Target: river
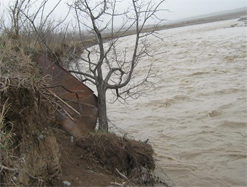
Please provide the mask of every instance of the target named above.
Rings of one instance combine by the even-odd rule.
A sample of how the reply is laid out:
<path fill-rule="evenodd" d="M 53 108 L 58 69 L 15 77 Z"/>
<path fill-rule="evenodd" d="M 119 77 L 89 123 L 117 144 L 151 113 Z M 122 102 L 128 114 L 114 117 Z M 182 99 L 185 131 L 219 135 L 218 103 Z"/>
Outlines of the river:
<path fill-rule="evenodd" d="M 136 139 L 143 141 L 147 139 L 154 149 L 158 167 L 162 168 L 177 186 L 246 186 L 246 166 L 246 144 L 247 140 L 246 123 L 247 115 L 246 99 L 247 35 L 247 27 L 236 19 L 224 21 L 183 27 L 159 31 L 158 36 L 164 40 L 154 37 L 150 37 L 149 41 L 156 52 L 155 58 L 144 58 L 141 63 L 141 67 L 135 74 L 142 76 L 151 63 L 153 63 L 153 71 L 157 73 L 155 79 L 155 88 L 146 91 L 146 95 L 135 100 L 130 100 L 124 104 L 117 102 L 108 105 L 109 118 L 120 128 Z M 119 46 L 125 47 L 134 43 L 134 36 L 129 36 L 122 39 Z M 108 94 L 109 100 L 111 100 L 111 94 Z"/>

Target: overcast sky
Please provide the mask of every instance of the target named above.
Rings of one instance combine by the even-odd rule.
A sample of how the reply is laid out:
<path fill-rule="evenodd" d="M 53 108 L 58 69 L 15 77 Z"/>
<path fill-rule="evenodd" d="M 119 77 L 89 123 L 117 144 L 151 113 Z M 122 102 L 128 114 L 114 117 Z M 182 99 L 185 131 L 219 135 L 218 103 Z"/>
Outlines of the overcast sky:
<path fill-rule="evenodd" d="M 247 6 L 247 0 L 167 0 L 165 4 L 163 6 L 167 8 L 171 11 L 170 13 L 166 13 L 166 18 L 170 20 L 174 20 L 186 18 L 196 16 L 222 11 L 235 9 Z"/>
<path fill-rule="evenodd" d="M 163 12 L 162 14 L 162 18 L 165 19 L 172 20 L 176 20 L 191 17 L 196 16 L 213 13 L 216 12 L 230 10 L 235 9 L 243 7 L 247 7 L 247 0 L 166 0 L 166 1 L 162 6 L 162 8 L 167 9 L 171 12 Z M 75 0 L 63 0 L 63 2 L 59 7 L 57 10 L 56 17 L 64 16 L 62 15 L 65 14 L 67 7 L 64 2 L 72 2 Z M 4 5 L 6 6 L 11 1 L 15 1 L 13 0 L 0 0 L 1 4 L 0 5 L 0 11 L 2 12 Z M 47 7 L 48 9 L 54 6 L 58 0 L 50 0 L 48 1 L 48 5 Z M 39 3 L 43 0 L 38 0 Z"/>
<path fill-rule="evenodd" d="M 171 10 L 169 11 L 171 12 L 164 12 L 164 15 L 161 17 L 170 20 L 174 20 L 186 18 L 200 15 L 213 13 L 216 12 L 235 9 L 243 7 L 247 7 L 247 0 L 166 0 L 166 1 L 162 6 L 162 8 Z M 56 0 L 48 0 L 55 4 Z M 74 2 L 71 0 L 63 0 L 66 2 Z"/>

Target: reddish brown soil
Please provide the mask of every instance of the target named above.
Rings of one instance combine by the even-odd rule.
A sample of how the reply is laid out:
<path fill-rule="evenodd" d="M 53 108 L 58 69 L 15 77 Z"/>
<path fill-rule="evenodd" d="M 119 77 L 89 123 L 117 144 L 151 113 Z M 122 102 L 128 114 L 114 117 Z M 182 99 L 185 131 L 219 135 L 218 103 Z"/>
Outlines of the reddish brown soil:
<path fill-rule="evenodd" d="M 57 139 L 59 145 L 61 156 L 60 160 L 62 169 L 62 173 L 59 177 L 55 177 L 51 182 L 51 185 L 56 186 L 63 186 L 63 181 L 69 181 L 71 184 L 71 186 L 109 186 L 113 182 L 119 181 L 120 180 L 109 173 L 104 169 L 100 165 L 100 163 L 98 163 L 87 155 L 83 149 L 77 146 L 73 143 L 71 143 L 70 137 L 67 133 L 60 129 L 54 129 L 54 133 Z"/>

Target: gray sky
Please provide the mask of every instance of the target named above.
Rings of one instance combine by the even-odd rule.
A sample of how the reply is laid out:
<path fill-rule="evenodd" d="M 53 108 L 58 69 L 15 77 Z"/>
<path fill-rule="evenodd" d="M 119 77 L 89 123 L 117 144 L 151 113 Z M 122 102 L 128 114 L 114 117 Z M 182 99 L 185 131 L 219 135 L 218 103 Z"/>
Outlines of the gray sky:
<path fill-rule="evenodd" d="M 243 7 L 247 7 L 247 0 L 166 0 L 166 1 L 162 6 L 162 8 L 171 10 L 169 11 L 171 12 L 163 12 L 161 16 L 164 19 L 172 20 L 176 20 L 191 17 L 196 16 L 213 13 L 216 12 L 230 10 L 235 9 Z M 73 2 L 73 0 L 63 0 L 63 2 L 58 8 L 56 11 L 56 15 L 54 15 L 58 18 L 64 15 L 67 9 L 65 2 Z M 15 1 L 13 0 L 0 0 L 0 13 L 3 12 L 4 6 L 7 6 L 10 1 Z M 48 3 L 47 7 L 48 9 L 54 6 L 58 0 L 49 0 Z M 43 0 L 38 0 L 39 3 Z M 74 17 L 71 14 L 70 18 Z"/>
<path fill-rule="evenodd" d="M 174 20 L 186 18 L 196 16 L 217 12 L 235 9 L 247 6 L 247 0 L 167 0 L 163 7 L 165 7 L 171 11 L 171 13 L 165 13 L 165 17 L 170 20 Z"/>
<path fill-rule="evenodd" d="M 243 7 L 247 7 L 247 0 L 166 0 L 166 1 L 162 6 L 162 8 L 171 10 L 169 11 L 171 12 L 164 12 L 161 18 L 165 18 L 169 20 L 175 20 L 180 19 L 207 14 L 222 11 L 235 9 Z M 48 0 L 51 1 L 54 5 L 56 1 L 57 0 Z M 63 0 L 66 2 L 73 2 L 70 0 Z M 63 5 L 62 5 L 61 7 L 67 7 Z"/>

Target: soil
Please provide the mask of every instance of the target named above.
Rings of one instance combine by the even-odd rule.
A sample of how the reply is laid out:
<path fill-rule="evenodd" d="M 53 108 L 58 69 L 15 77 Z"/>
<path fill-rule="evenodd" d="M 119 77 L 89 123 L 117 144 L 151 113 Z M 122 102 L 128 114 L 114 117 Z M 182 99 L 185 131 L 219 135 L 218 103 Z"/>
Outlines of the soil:
<path fill-rule="evenodd" d="M 39 79 L 31 81 L 21 73 L 19 78 L 11 78 L 11 85 L 4 85 L 1 81 L 8 82 L 4 79 L 0 79 L 0 83 L 5 86 L 0 90 L 0 115 L 8 103 L 8 112 L 0 117 L 4 119 L 4 127 L 1 127 L 1 132 L 8 132 L 9 136 L 6 135 L 2 140 L 1 145 L 5 144 L 11 137 L 11 144 L 3 147 L 5 152 L 1 151 L 0 157 L 1 165 L 5 167 L 0 173 L 0 186 L 9 186 L 13 185 L 20 186 L 64 186 L 64 182 L 67 181 L 67 186 L 109 186 L 115 183 L 119 186 L 124 182 L 128 184 L 133 183 L 148 182 L 149 180 L 139 180 L 142 174 L 149 177 L 149 172 L 141 173 L 143 167 L 149 169 L 153 170 L 155 166 L 152 155 L 154 150 L 145 143 L 128 140 L 112 134 L 98 133 L 92 133 L 82 138 L 76 142 L 71 140 L 71 136 L 67 134 L 64 130 L 60 129 L 55 118 L 56 105 L 56 101 L 44 88 L 46 84 Z M 134 170 L 139 174 L 134 176 L 137 181 L 133 181 L 133 177 L 128 178 L 124 176 L 129 174 Z M 28 64 L 26 67 L 21 69 L 29 69 Z M 20 85 L 20 82 L 27 84 Z M 17 73 L 13 72 L 12 76 Z M 104 169 L 108 167 L 108 170 Z"/>
<path fill-rule="evenodd" d="M 63 181 L 67 181 L 71 183 L 71 186 L 109 186 L 113 183 L 120 180 L 120 179 L 112 175 L 103 168 L 102 168 L 98 162 L 91 157 L 91 159 L 85 152 L 85 150 L 79 147 L 73 142 L 71 142 L 71 138 L 66 132 L 61 129 L 57 128 L 53 128 L 54 134 L 57 140 L 59 147 L 61 156 L 60 161 L 61 166 L 62 170 L 62 174 L 59 176 L 52 179 L 51 184 L 53 186 L 63 186 Z"/>

